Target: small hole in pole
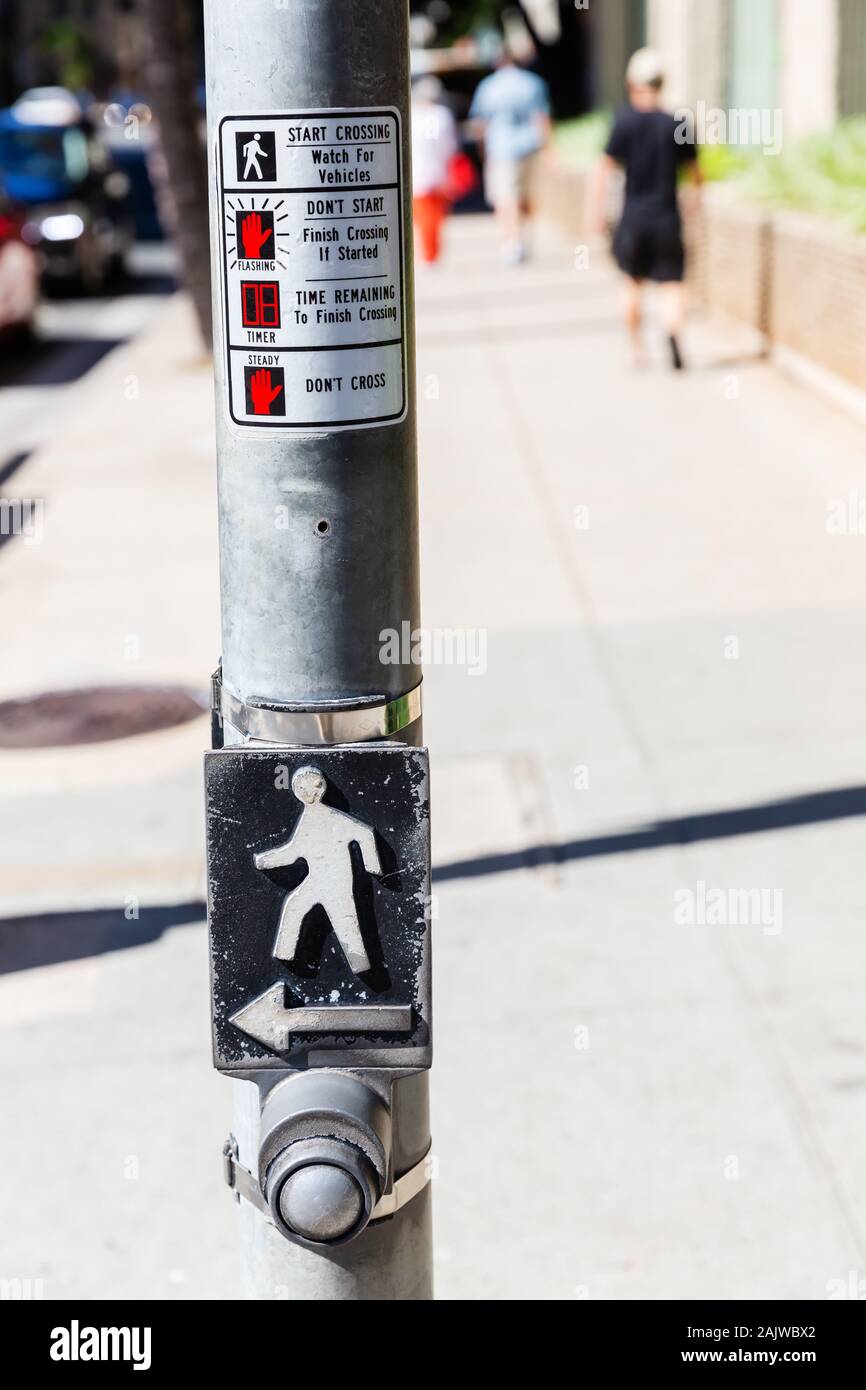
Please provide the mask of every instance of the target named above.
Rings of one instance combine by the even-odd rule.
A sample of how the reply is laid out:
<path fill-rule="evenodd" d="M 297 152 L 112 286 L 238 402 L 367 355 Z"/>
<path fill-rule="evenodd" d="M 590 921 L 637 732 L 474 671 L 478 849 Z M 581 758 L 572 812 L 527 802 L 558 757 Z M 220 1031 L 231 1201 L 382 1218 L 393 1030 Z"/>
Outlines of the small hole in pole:
<path fill-rule="evenodd" d="M 316 524 L 315 528 L 318 535 L 323 537 L 329 534 L 330 530 L 330 523 L 327 519 L 321 518 Z"/>

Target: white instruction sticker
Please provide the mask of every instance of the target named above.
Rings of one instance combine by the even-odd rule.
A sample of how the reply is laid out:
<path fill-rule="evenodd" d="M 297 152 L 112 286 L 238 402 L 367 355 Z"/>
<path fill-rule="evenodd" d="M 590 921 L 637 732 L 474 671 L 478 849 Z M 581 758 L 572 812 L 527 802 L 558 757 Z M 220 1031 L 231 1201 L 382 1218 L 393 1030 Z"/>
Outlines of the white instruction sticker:
<path fill-rule="evenodd" d="M 389 108 L 287 112 L 224 117 L 219 124 L 218 166 L 223 278 L 223 304 L 229 414 L 234 424 L 269 430 L 356 428 L 398 422 L 406 416 L 406 395 L 400 115 Z"/>

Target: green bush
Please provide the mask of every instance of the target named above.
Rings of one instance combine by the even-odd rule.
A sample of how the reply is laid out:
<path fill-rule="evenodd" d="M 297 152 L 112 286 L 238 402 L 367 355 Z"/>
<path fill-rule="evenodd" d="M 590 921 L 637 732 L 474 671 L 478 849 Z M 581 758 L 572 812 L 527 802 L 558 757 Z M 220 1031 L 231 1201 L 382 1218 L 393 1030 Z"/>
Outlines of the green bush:
<path fill-rule="evenodd" d="M 866 231 L 866 117 L 854 117 L 841 122 L 831 131 L 803 138 L 777 156 L 754 155 L 739 183 L 739 191 L 757 201 L 840 218 L 856 231 Z"/>
<path fill-rule="evenodd" d="M 722 145 L 703 145 L 699 151 L 699 165 L 704 178 L 708 181 L 718 181 L 730 179 L 743 174 L 751 168 L 757 158 L 765 157 L 758 152 L 747 148 Z"/>
<path fill-rule="evenodd" d="M 799 140 L 776 155 L 767 155 L 758 147 L 702 145 L 699 158 L 703 177 L 711 182 L 726 181 L 742 196 L 770 206 L 800 210 L 840 219 L 852 230 L 866 233 L 866 117 L 861 116 L 844 119 L 831 130 Z M 611 113 L 602 110 L 555 126 L 554 144 L 564 161 L 578 167 L 590 165 L 604 147 L 610 127 Z"/>
<path fill-rule="evenodd" d="M 553 133 L 553 145 L 564 161 L 582 169 L 592 164 L 604 148 L 610 130 L 611 116 L 608 111 L 596 111 L 584 116 L 557 123 Z"/>

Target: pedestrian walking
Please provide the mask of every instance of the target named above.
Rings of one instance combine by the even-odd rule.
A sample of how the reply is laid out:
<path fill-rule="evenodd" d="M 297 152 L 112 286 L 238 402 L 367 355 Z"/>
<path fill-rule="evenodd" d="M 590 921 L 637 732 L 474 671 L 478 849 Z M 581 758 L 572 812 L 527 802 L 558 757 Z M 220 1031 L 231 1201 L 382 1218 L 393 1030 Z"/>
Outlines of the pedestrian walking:
<path fill-rule="evenodd" d="M 448 187 L 451 165 L 458 152 L 458 139 L 456 123 L 450 110 L 443 104 L 441 83 L 436 77 L 426 76 L 415 84 L 412 91 L 413 216 L 415 225 L 417 246 L 422 262 L 433 264 L 440 258 L 442 228 L 450 207 Z"/>
<path fill-rule="evenodd" d="M 324 775 L 317 767 L 305 766 L 295 772 L 291 782 L 292 791 L 304 808 L 289 838 L 274 848 L 254 854 L 255 866 L 261 870 L 290 866 L 303 859 L 307 866 L 307 876 L 286 896 L 281 911 L 273 955 L 288 962 L 294 959 L 302 926 L 308 915 L 316 906 L 324 909 L 353 972 L 360 975 L 370 970 L 370 962 L 360 928 L 354 894 L 350 846 L 355 843 L 360 849 L 365 870 L 372 875 L 381 875 L 382 869 L 373 828 L 323 801 L 328 786 Z"/>
<path fill-rule="evenodd" d="M 613 254 L 625 277 L 625 318 L 635 364 L 644 365 L 643 322 L 643 290 L 647 280 L 660 286 L 661 309 L 673 367 L 680 370 L 684 364 L 680 343 L 687 309 L 684 285 L 685 260 L 678 195 L 678 175 L 685 167 L 696 189 L 701 183 L 697 146 L 690 125 L 662 109 L 661 102 L 664 74 L 661 59 L 652 49 L 638 49 L 629 62 L 626 75 L 628 102 L 616 116 L 606 149 L 597 165 L 590 195 L 590 220 L 594 231 L 604 231 L 607 196 L 612 171 L 619 166 L 625 171 L 624 208 L 613 238 Z"/>
<path fill-rule="evenodd" d="M 496 72 L 483 79 L 476 90 L 470 111 L 470 119 L 478 123 L 484 146 L 485 197 L 497 214 L 502 234 L 502 256 L 507 264 L 518 264 L 528 255 L 525 235 L 527 218 L 531 212 L 531 183 L 534 164 L 550 133 L 550 101 L 547 85 L 539 76 L 518 65 L 512 52 L 506 47 L 503 51 Z"/>
<path fill-rule="evenodd" d="M 263 174 L 259 160 L 265 155 L 260 142 L 262 136 L 256 132 L 251 139 L 243 146 L 242 152 L 246 159 L 243 175 L 244 180 L 249 179 L 253 171 L 258 179 L 263 179 Z"/>

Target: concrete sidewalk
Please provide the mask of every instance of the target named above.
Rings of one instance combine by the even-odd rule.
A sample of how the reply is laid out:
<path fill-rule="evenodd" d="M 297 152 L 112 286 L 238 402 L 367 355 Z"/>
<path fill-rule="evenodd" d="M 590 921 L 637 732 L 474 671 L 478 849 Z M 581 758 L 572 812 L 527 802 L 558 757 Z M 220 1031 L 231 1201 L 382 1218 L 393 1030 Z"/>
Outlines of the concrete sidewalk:
<path fill-rule="evenodd" d="M 864 891 L 855 875 L 866 815 L 864 537 L 827 530 L 828 507 L 858 499 L 864 452 L 858 430 L 749 356 L 750 343 L 703 324 L 691 331 L 689 374 L 627 371 L 611 271 L 600 255 L 579 271 L 572 247 L 542 236 L 535 261 L 517 270 L 499 269 L 490 221 L 461 218 L 449 227 L 448 260 L 418 283 L 425 626 L 469 635 L 470 662 L 428 666 L 424 700 L 435 775 L 437 1059 L 433 1082 L 438 1295 L 456 1298 L 828 1297 L 866 1275 L 866 943 L 859 920 Z M 133 947 L 10 973 L 0 980 L 4 1264 L 0 1275 L 43 1278 L 46 1296 L 226 1297 L 235 1295 L 233 1208 L 220 1183 L 219 1151 L 229 1120 L 229 1088 L 208 1070 L 206 949 L 201 925 L 188 924 Z M 99 680 L 205 680 L 217 649 L 210 374 L 196 359 L 187 308 L 177 299 L 146 336 L 111 355 L 88 379 L 64 440 L 25 465 L 17 492 L 47 498 L 45 544 L 3 549 L 9 652 L 3 694 Z M 15 912 L 190 901 L 200 890 L 200 752 L 203 724 L 93 750 L 0 755 L 5 837 Z M 130 377 L 139 381 L 141 410 L 121 394 Z M 139 635 L 134 672 L 124 638 Z"/>

